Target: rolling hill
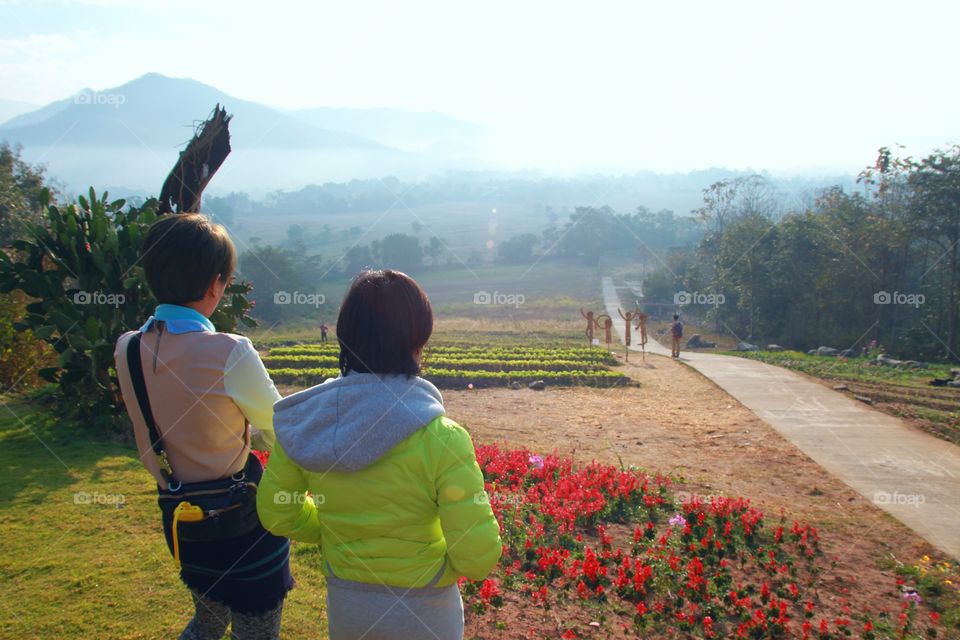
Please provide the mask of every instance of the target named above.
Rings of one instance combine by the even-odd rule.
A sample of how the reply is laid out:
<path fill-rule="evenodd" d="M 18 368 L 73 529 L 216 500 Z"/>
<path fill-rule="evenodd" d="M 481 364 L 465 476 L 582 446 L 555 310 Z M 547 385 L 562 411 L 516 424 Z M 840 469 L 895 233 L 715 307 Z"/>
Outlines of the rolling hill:
<path fill-rule="evenodd" d="M 0 138 L 18 141 L 26 147 L 55 145 L 74 146 L 171 148 L 188 140 L 193 130 L 192 124 L 210 111 L 216 103 L 225 104 L 235 118 L 231 128 L 235 146 L 249 148 L 322 148 L 387 149 L 384 145 L 354 133 L 324 129 L 267 106 L 233 97 L 211 86 L 189 79 L 175 79 L 151 73 L 123 85 L 102 91 L 85 89 L 75 95 L 14 118 L 0 126 Z"/>
<path fill-rule="evenodd" d="M 218 89 L 195 80 L 172 78 L 152 72 L 125 84 L 105 90 L 85 89 L 74 95 L 15 116 L 0 125 L 0 141 L 23 145 L 24 160 L 46 164 L 49 176 L 67 191 L 82 192 L 91 184 L 118 193 L 155 192 L 197 124 L 219 102 L 234 116 L 231 126 L 233 153 L 212 186 L 219 191 L 244 191 L 261 195 L 277 189 L 298 189 L 307 184 L 394 175 L 413 180 L 452 167 L 469 169 L 477 166 L 471 155 L 471 140 L 482 131 L 475 125 L 432 112 L 423 113 L 396 109 L 360 109 L 329 107 L 299 110 L 285 110 L 233 97 Z"/>

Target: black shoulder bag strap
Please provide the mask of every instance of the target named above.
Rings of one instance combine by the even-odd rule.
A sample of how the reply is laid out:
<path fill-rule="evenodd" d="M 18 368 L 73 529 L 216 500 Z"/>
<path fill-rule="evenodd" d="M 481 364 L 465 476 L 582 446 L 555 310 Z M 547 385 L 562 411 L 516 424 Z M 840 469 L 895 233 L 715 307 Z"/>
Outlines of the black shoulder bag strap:
<path fill-rule="evenodd" d="M 163 446 L 162 440 L 157 428 L 150 404 L 144 377 L 140 346 L 142 337 L 141 332 L 136 332 L 128 342 L 127 351 L 127 365 L 140 410 L 146 425 L 152 449 L 156 456 L 159 463 L 161 472 L 169 487 L 176 484 L 173 475 L 173 471 Z"/>

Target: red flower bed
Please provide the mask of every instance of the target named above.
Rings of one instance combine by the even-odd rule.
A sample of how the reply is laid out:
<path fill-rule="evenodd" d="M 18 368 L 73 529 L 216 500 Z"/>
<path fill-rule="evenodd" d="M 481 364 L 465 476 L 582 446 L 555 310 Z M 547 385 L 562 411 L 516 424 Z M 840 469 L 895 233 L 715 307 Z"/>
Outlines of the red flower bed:
<path fill-rule="evenodd" d="M 505 552 L 493 574 L 479 583 L 461 579 L 468 638 L 796 638 L 801 639 L 950 637 L 934 611 L 924 612 L 919 594 L 900 583 L 891 586 L 889 603 L 877 612 L 852 609 L 844 588 L 828 592 L 822 577 L 832 564 L 820 550 L 820 535 L 816 528 L 781 517 L 769 527 L 762 513 L 741 497 L 716 497 L 676 502 L 667 478 L 595 463 L 575 468 L 571 460 L 553 455 L 540 456 L 525 449 L 504 450 L 492 444 L 475 449 L 492 508 L 500 524 Z M 270 453 L 253 452 L 265 465 Z"/>
<path fill-rule="evenodd" d="M 830 564 L 819 549 L 819 532 L 807 524 L 782 520 L 771 527 L 745 497 L 675 502 L 668 479 L 594 463 L 576 469 L 570 460 L 553 455 L 541 456 L 524 449 L 505 450 L 489 445 L 477 447 L 477 458 L 483 472 L 491 505 L 501 525 L 505 553 L 493 575 L 481 582 L 460 581 L 467 610 L 468 637 L 574 638 L 579 637 L 775 638 L 910 637 L 916 634 L 936 636 L 939 626 L 936 616 L 917 616 L 919 602 L 901 597 L 891 584 L 891 613 L 854 612 L 845 598 L 824 598 L 818 576 Z"/>

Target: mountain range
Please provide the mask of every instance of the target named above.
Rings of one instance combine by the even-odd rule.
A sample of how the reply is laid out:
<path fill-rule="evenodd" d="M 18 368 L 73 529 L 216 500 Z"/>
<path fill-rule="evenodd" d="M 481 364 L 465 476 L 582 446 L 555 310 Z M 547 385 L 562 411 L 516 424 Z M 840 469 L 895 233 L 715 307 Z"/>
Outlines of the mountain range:
<path fill-rule="evenodd" d="M 183 145 L 190 139 L 195 125 L 209 114 L 215 104 L 223 104 L 232 115 L 231 136 L 234 154 L 224 166 L 225 178 L 217 177 L 216 186 L 249 190 L 296 187 L 308 183 L 392 174 L 407 174 L 433 170 L 456 157 L 469 158 L 483 130 L 479 125 L 461 121 L 440 113 L 387 109 L 360 109 L 329 107 L 295 110 L 281 109 L 234 97 L 202 82 L 150 73 L 120 86 L 98 91 L 90 89 L 15 116 L 0 124 L 0 140 L 23 145 L 26 160 L 45 162 L 51 176 L 78 190 L 92 184 L 152 189 L 162 181 Z M 12 103 L 8 112 L 22 111 L 25 105 Z"/>
<path fill-rule="evenodd" d="M 375 180 L 392 176 L 408 185 L 427 179 L 443 182 L 442 175 L 464 186 L 449 190 L 451 201 L 505 198 L 504 186 L 527 194 L 517 198 L 525 202 L 534 188 L 536 202 L 561 206 L 586 204 L 673 209 L 684 213 L 700 204 L 702 190 L 715 180 L 744 172 L 698 171 L 660 175 L 649 171 L 615 176 L 582 176 L 582 180 L 552 180 L 533 172 L 502 172 L 479 159 L 488 134 L 484 127 L 439 113 L 386 108 L 366 109 L 324 106 L 306 109 L 285 109 L 237 98 L 202 82 L 150 73 L 117 87 L 98 91 L 85 89 L 74 95 L 40 107 L 0 100 L 0 114 L 15 114 L 0 125 L 0 141 L 22 145 L 23 159 L 46 166 L 48 179 L 67 195 L 85 192 L 90 185 L 118 196 L 155 196 L 195 127 L 219 103 L 233 116 L 230 127 L 233 150 L 206 192 L 212 196 L 242 191 L 259 200 L 277 191 L 297 191 L 307 186 L 341 182 L 343 190 L 363 191 L 364 186 L 351 180 Z M 786 181 L 780 185 L 788 194 L 839 183 L 833 178 Z"/>
<path fill-rule="evenodd" d="M 35 110 L 38 106 L 28 103 L 0 98 L 0 124 L 16 116 Z"/>

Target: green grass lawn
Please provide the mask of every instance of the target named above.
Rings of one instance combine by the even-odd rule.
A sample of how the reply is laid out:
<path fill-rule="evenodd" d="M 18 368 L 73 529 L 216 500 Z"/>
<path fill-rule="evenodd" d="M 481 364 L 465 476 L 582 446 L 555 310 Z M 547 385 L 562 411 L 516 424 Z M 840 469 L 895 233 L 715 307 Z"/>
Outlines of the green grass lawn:
<path fill-rule="evenodd" d="M 836 358 L 832 356 L 812 356 L 796 351 L 729 351 L 725 354 L 766 362 L 821 378 L 841 380 L 860 380 L 866 382 L 888 382 L 899 384 L 917 386 L 926 386 L 929 381 L 935 378 L 952 378 L 950 371 L 951 365 L 943 364 L 931 364 L 925 369 L 918 369 L 891 367 L 880 365 L 868 358 Z"/>
<path fill-rule="evenodd" d="M 772 352 L 767 350 L 754 352 L 725 352 L 728 354 L 758 360 L 799 371 L 818 377 L 830 379 L 857 380 L 868 382 L 887 382 L 906 385 L 925 386 L 934 378 L 952 378 L 950 371 L 951 365 L 931 364 L 925 369 L 899 368 L 875 364 L 874 360 L 867 358 L 844 358 L 810 355 L 795 351 Z"/>
<path fill-rule="evenodd" d="M 0 536 L 4 546 L 0 559 L 0 638 L 176 638 L 193 613 L 188 594 L 180 581 L 161 534 L 153 481 L 139 463 L 134 446 L 109 437 L 86 434 L 58 423 L 35 405 L 7 397 L 0 413 Z M 326 636 L 325 591 L 317 546 L 294 545 L 292 568 L 299 585 L 288 597 L 284 615 L 283 636 L 300 638 Z"/>
<path fill-rule="evenodd" d="M 775 352 L 759 351 L 755 352 L 725 352 L 729 354 L 761 361 L 798 371 L 817 378 L 843 383 L 848 387 L 846 392 L 871 399 L 880 410 L 895 416 L 910 419 L 920 428 L 949 442 L 960 443 L 960 389 L 930 386 L 929 381 L 935 378 L 952 378 L 950 371 L 951 365 L 931 364 L 926 369 L 900 368 L 881 365 L 868 358 L 839 358 L 827 356 L 813 356 L 794 351 Z"/>

